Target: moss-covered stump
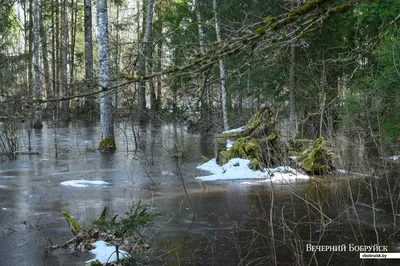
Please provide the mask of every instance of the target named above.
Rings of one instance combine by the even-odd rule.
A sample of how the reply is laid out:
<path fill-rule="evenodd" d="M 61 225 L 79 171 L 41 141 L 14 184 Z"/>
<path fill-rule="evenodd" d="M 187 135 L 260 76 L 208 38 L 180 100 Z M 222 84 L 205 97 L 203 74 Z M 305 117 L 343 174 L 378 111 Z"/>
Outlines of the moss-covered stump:
<path fill-rule="evenodd" d="M 332 159 L 332 154 L 327 148 L 324 140 L 322 137 L 315 140 L 311 149 L 310 149 L 298 159 L 300 163 L 301 168 L 307 173 L 312 174 L 321 174 L 330 172 L 334 169 Z"/>
<path fill-rule="evenodd" d="M 277 139 L 277 135 L 273 134 L 272 136 L 261 138 L 253 138 L 249 136 L 243 137 L 236 139 L 234 143 L 230 149 L 225 148 L 220 151 L 217 157 L 217 161 L 219 164 L 223 164 L 227 163 L 230 159 L 235 158 L 249 159 L 251 163 L 250 167 L 254 170 L 261 170 L 267 167 L 278 165 L 281 159 L 281 150 L 279 147 Z"/>
<path fill-rule="evenodd" d="M 264 138 L 271 135 L 276 134 L 275 129 L 275 121 L 274 117 L 270 108 L 266 106 L 262 106 L 260 110 L 251 118 L 248 124 L 248 129 L 245 133 L 246 136 L 250 136 L 254 138 Z"/>
<path fill-rule="evenodd" d="M 266 106 L 261 106 L 260 110 L 252 117 L 246 125 L 240 128 L 228 131 L 225 133 L 215 135 L 214 140 L 214 151 L 217 162 L 221 164 L 232 158 L 238 157 L 248 159 L 259 162 L 252 165 L 266 166 L 275 165 L 277 160 L 272 156 L 276 156 L 278 150 L 280 150 L 275 129 L 275 120 L 270 108 Z M 228 140 L 236 142 L 235 143 L 231 150 L 227 151 L 226 146 Z M 255 144 L 258 147 L 254 147 Z"/>
<path fill-rule="evenodd" d="M 99 144 L 99 150 L 105 152 L 115 151 L 116 149 L 116 147 L 115 140 L 110 138 L 104 138 Z"/>

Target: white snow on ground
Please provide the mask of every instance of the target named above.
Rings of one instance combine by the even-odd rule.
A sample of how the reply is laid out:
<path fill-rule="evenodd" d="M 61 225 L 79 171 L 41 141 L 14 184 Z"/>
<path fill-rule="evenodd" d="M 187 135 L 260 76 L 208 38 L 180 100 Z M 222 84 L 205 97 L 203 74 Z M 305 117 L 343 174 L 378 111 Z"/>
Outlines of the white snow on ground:
<path fill-rule="evenodd" d="M 62 182 L 61 181 L 61 185 L 68 186 L 76 187 L 78 188 L 87 187 L 90 185 L 106 185 L 110 183 L 102 181 L 96 180 L 97 181 L 79 180 L 71 180 Z"/>
<path fill-rule="evenodd" d="M 202 170 L 211 172 L 211 175 L 197 177 L 195 178 L 204 181 L 228 180 L 241 179 L 263 179 L 268 182 L 272 181 L 276 181 L 281 182 L 290 181 L 300 179 L 309 179 L 309 176 L 302 174 L 296 170 L 288 166 L 282 166 L 275 168 L 268 168 L 263 172 L 259 170 L 255 171 L 249 168 L 250 160 L 237 158 L 229 160 L 227 164 L 220 166 L 217 164 L 215 158 L 201 165 L 197 166 L 197 168 Z"/>
<path fill-rule="evenodd" d="M 400 156 L 400 155 L 394 155 L 390 157 L 387 159 L 395 161 L 399 160 Z"/>
<path fill-rule="evenodd" d="M 95 258 L 91 260 L 85 262 L 85 263 L 89 263 L 97 260 L 104 264 L 105 263 L 115 262 L 117 259 L 115 246 L 107 246 L 106 242 L 102 241 L 98 241 L 92 244 L 95 246 L 95 249 L 89 251 L 95 255 Z M 128 255 L 127 251 L 119 250 L 119 258 L 122 259 L 123 257 Z"/>
<path fill-rule="evenodd" d="M 228 130 L 221 133 L 226 134 L 237 133 L 246 131 L 249 128 L 246 126 L 242 126 L 242 127 L 234 129 Z"/>

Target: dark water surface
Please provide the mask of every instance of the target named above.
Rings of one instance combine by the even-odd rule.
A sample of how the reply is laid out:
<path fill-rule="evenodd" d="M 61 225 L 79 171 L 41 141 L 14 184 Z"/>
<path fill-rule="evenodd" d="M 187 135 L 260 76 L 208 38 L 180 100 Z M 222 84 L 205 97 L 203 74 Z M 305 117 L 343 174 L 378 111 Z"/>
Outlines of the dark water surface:
<path fill-rule="evenodd" d="M 23 155 L 17 160 L 0 164 L 0 248 L 2 255 L 0 265 L 81 265 L 93 256 L 86 252 L 63 250 L 45 251 L 50 239 L 53 244 L 61 244 L 73 237 L 60 211 L 67 211 L 77 219 L 82 226 L 88 225 L 99 216 L 104 206 L 109 206 L 111 214 L 122 214 L 135 202 L 140 200 L 152 210 L 162 214 L 156 218 L 154 227 L 145 232 L 150 249 L 148 265 L 274 265 L 275 261 L 280 265 L 384 265 L 389 264 L 400 265 L 400 261 L 360 261 L 358 252 L 345 252 L 341 253 L 323 252 L 312 258 L 312 252 L 305 252 L 306 243 L 336 245 L 352 243 L 358 245 L 389 244 L 392 251 L 396 249 L 396 233 L 387 237 L 394 220 L 383 204 L 373 215 L 368 200 L 368 183 L 364 179 L 340 176 L 316 179 L 288 184 L 274 184 L 242 185 L 242 181 L 200 182 L 194 177 L 207 174 L 196 169 L 202 155 L 210 151 L 210 145 L 197 135 L 188 134 L 184 127 L 174 125 L 150 126 L 137 130 L 140 136 L 138 140 L 139 152 L 135 153 L 134 139 L 130 125 L 119 125 L 117 136 L 117 153 L 105 154 L 95 151 L 100 139 L 99 127 L 75 123 L 57 129 L 58 153 L 56 158 L 53 127 L 45 124 L 44 129 L 32 132 L 32 148 L 40 155 Z M 60 182 L 77 179 L 106 181 L 109 185 L 80 188 L 64 186 Z M 193 208 L 196 214 L 195 219 L 184 192 L 179 171 L 183 176 Z M 180 169 L 173 154 L 182 154 Z M 348 204 L 365 197 L 365 204 Z M 22 149 L 27 148 L 27 138 L 21 138 Z M 351 199 L 349 190 L 354 192 L 358 199 Z M 153 179 L 155 186 L 151 185 Z"/>

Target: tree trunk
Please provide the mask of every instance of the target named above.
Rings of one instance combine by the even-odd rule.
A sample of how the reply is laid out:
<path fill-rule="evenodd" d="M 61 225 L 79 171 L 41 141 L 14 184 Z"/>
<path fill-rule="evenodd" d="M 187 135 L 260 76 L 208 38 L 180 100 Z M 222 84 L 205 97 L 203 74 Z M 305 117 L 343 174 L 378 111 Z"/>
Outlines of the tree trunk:
<path fill-rule="evenodd" d="M 36 100 L 40 100 L 41 98 L 41 83 L 40 76 L 39 61 L 40 37 L 39 14 L 39 0 L 34 0 L 34 7 L 33 36 L 34 41 L 33 45 L 34 64 L 35 89 L 35 96 Z M 41 111 L 41 106 L 39 106 L 37 111 L 36 109 L 35 113 L 34 124 L 33 123 L 34 128 L 42 128 L 43 126 L 41 120 L 42 120 Z"/>
<path fill-rule="evenodd" d="M 50 82 L 50 78 L 49 61 L 48 56 L 47 35 L 47 31 L 44 24 L 44 19 L 43 12 L 44 14 L 43 7 L 40 13 L 40 17 L 39 21 L 40 25 L 40 38 L 42 46 L 42 55 L 44 71 L 45 89 L 46 98 L 47 97 L 49 97 L 51 93 L 50 89 L 51 87 Z"/>
<path fill-rule="evenodd" d="M 224 131 L 229 130 L 228 120 L 227 115 L 226 100 L 227 102 L 226 91 L 225 83 L 226 77 L 224 63 L 222 59 L 219 60 L 219 61 L 221 85 L 221 99 L 222 111 L 223 121 Z M 218 21 L 217 8 L 217 0 L 213 0 L 213 7 L 215 24 L 215 28 L 216 32 L 217 42 L 221 42 L 221 38 L 220 29 Z"/>
<path fill-rule="evenodd" d="M 202 75 L 202 79 L 200 80 L 200 84 L 203 83 L 202 89 L 201 102 L 201 107 L 200 111 L 201 115 L 201 120 L 203 125 L 201 127 L 202 131 L 204 132 L 208 131 L 209 124 L 210 124 L 208 100 L 208 93 L 209 95 L 206 79 L 204 75 Z M 199 49 L 201 53 L 205 53 L 205 44 L 204 46 L 205 40 L 204 33 L 203 29 L 202 24 L 199 2 L 201 0 L 195 0 L 195 12 L 198 25 L 199 48 Z"/>
<path fill-rule="evenodd" d="M 74 82 L 75 76 L 75 65 L 74 67 L 75 61 L 75 50 L 76 40 L 77 20 L 77 15 L 78 9 L 77 4 L 77 0 L 72 0 L 71 3 L 71 31 L 70 35 L 71 37 L 71 41 L 70 46 L 71 44 L 70 51 L 70 84 Z"/>
<path fill-rule="evenodd" d="M 157 104 L 156 108 L 158 110 L 156 111 L 161 110 L 162 104 L 162 89 L 161 76 L 160 74 L 157 78 L 157 94 L 156 96 L 157 100 Z M 161 38 L 159 38 L 157 48 L 157 54 L 158 52 L 157 59 L 157 70 L 160 71 L 162 70 L 162 46 L 163 42 Z M 163 24 L 159 25 L 159 33 L 161 37 L 162 31 L 162 25 Z"/>
<path fill-rule="evenodd" d="M 146 17 L 146 28 L 144 37 L 143 37 L 141 53 L 139 54 L 138 65 L 138 76 L 141 77 L 145 76 L 146 72 L 145 70 L 146 60 L 149 54 L 149 44 L 152 32 L 153 8 L 154 4 L 154 0 L 148 0 L 147 12 Z M 139 79 L 139 100 L 138 104 L 139 112 L 139 118 L 142 122 L 145 120 L 146 100 L 146 83 L 144 79 Z"/>
<path fill-rule="evenodd" d="M 100 111 L 101 133 L 102 143 L 101 141 L 99 147 L 104 146 L 104 142 L 108 142 L 106 149 L 111 150 L 115 149 L 114 130 L 114 122 L 112 100 L 113 102 L 113 91 L 108 91 L 110 79 L 110 57 L 109 46 L 108 25 L 107 4 L 107 0 L 97 0 L 97 16 L 98 38 L 98 50 L 99 62 L 98 71 L 100 90 L 102 91 L 100 94 Z"/>
<path fill-rule="evenodd" d="M 287 136 L 291 139 L 294 139 L 296 134 L 297 129 L 296 114 L 295 93 L 296 73 L 295 74 L 296 60 L 296 48 L 295 44 L 291 44 L 291 55 L 290 70 L 290 74 L 289 95 L 289 136 Z"/>
<path fill-rule="evenodd" d="M 91 0 L 84 0 L 84 25 L 85 47 L 85 79 L 88 91 L 92 88 L 93 80 L 93 51 L 92 28 L 92 5 Z M 94 97 L 88 97 L 85 101 L 85 107 L 84 109 L 88 112 L 94 111 L 95 102 L 94 101 Z"/>
<path fill-rule="evenodd" d="M 63 97 L 69 96 L 68 95 L 68 39 L 69 35 L 68 26 L 68 19 L 67 0 L 64 0 L 63 7 L 63 34 L 62 55 L 62 63 L 63 67 L 62 78 L 62 91 Z M 63 120 L 68 121 L 69 119 L 69 101 L 63 101 L 62 104 L 62 115 Z"/>
<path fill-rule="evenodd" d="M 33 95 L 32 87 L 33 83 L 32 63 L 33 59 L 33 0 L 29 0 L 29 41 L 28 39 L 29 47 L 29 52 L 28 57 L 29 55 L 28 68 L 28 89 L 29 97 L 32 97 Z"/>
<path fill-rule="evenodd" d="M 292 43 L 290 48 L 291 48 L 290 72 L 289 83 L 289 133 L 288 138 L 290 139 L 294 139 L 296 135 L 297 131 L 296 105 L 295 98 L 296 75 L 296 53 L 297 55 L 296 47 L 296 43 Z M 300 6 L 298 0 L 293 0 L 292 5 L 293 8 Z"/>
<path fill-rule="evenodd" d="M 150 100 L 150 103 L 152 112 L 155 112 L 156 110 L 156 94 L 154 81 L 151 77 L 151 79 L 149 79 Z M 152 53 L 153 53 L 152 49 L 150 49 L 149 54 L 148 62 L 147 66 L 148 64 L 147 70 L 148 68 L 148 75 L 151 75 L 153 72 L 153 62 Z"/>

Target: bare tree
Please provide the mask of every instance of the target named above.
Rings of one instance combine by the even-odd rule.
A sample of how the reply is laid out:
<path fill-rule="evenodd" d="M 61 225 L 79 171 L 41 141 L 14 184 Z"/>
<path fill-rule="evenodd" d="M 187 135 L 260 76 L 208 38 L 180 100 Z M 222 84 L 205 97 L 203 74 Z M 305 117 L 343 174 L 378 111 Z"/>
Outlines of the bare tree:
<path fill-rule="evenodd" d="M 68 90 L 68 41 L 69 36 L 68 23 L 68 9 L 67 0 L 64 0 L 63 7 L 63 35 L 62 56 L 62 94 L 65 98 L 69 95 Z M 67 100 L 62 102 L 62 118 L 65 120 L 69 120 L 69 101 Z"/>
<path fill-rule="evenodd" d="M 106 150 L 115 150 L 114 129 L 114 122 L 112 101 L 113 99 L 113 90 L 107 90 L 110 84 L 110 59 L 109 46 L 108 23 L 107 4 L 107 0 L 97 0 L 97 15 L 98 37 L 98 50 L 99 62 L 98 71 L 100 90 L 100 110 L 101 134 L 102 142 L 100 142 L 99 148 Z"/>
<path fill-rule="evenodd" d="M 33 66 L 34 64 L 34 71 L 35 91 L 35 97 L 36 99 L 40 99 L 41 95 L 41 84 L 40 77 L 39 60 L 40 38 L 39 12 L 39 0 L 34 0 L 34 11 L 33 32 L 33 36 L 34 42 L 33 46 L 34 61 Z M 41 120 L 41 113 L 39 109 L 37 112 L 36 110 L 34 125 L 33 123 L 34 128 L 42 128 L 43 126 Z"/>
<path fill-rule="evenodd" d="M 222 108 L 223 122 L 224 130 L 228 130 L 229 128 L 227 114 L 226 102 L 227 100 L 225 83 L 226 77 L 225 71 L 224 62 L 221 57 L 219 61 L 221 85 L 221 100 Z M 213 0 L 213 7 L 215 24 L 215 28 L 216 32 L 217 42 L 221 42 L 221 36 L 219 24 L 218 20 L 217 5 L 217 0 Z"/>
<path fill-rule="evenodd" d="M 137 68 L 139 77 L 145 76 L 146 66 L 146 61 L 149 55 L 149 44 L 152 32 L 153 10 L 154 4 L 154 0 L 148 0 L 147 12 L 146 17 L 146 29 L 144 37 L 142 43 L 142 47 L 141 52 L 139 55 Z M 139 102 L 138 108 L 140 120 L 144 120 L 144 111 L 146 108 L 146 83 L 144 79 L 139 79 Z"/>
<path fill-rule="evenodd" d="M 290 49 L 291 55 L 290 65 L 289 92 L 289 138 L 293 139 L 295 137 L 297 130 L 296 108 L 295 94 L 296 76 L 296 43 L 292 42 L 290 47 L 292 48 Z M 298 7 L 298 2 L 297 0 L 293 0 L 292 5 L 293 8 L 297 4 Z"/>
<path fill-rule="evenodd" d="M 92 28 L 92 5 L 91 0 L 84 0 L 84 25 L 85 47 L 85 78 L 89 88 L 90 88 L 89 84 L 92 82 L 93 76 L 93 51 Z M 89 97 L 85 102 L 86 109 L 91 110 L 94 106 L 94 101 L 93 97 Z"/>

